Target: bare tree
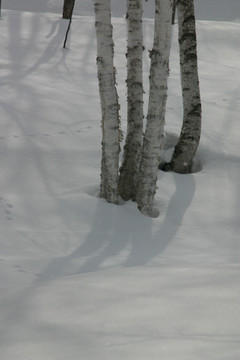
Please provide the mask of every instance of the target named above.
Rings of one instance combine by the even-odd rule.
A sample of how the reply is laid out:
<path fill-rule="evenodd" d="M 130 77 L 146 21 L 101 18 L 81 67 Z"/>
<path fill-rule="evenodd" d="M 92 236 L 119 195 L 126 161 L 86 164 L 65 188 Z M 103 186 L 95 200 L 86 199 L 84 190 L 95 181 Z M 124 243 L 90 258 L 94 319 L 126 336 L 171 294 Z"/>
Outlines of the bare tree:
<path fill-rule="evenodd" d="M 65 16 L 70 16 L 66 18 L 69 19 L 69 22 L 67 30 L 65 36 L 64 45 L 63 43 L 63 48 L 66 48 L 67 41 L 69 32 L 71 27 L 72 20 L 72 16 L 75 2 L 75 0 L 71 0 L 71 5 L 69 9 L 67 9 L 71 11 L 70 12 L 69 14 L 66 10 L 67 15 L 66 13 Z M 64 19 L 64 14 L 65 8 L 63 10 L 63 17 Z M 66 1 L 67 0 L 65 0 L 64 5 Z"/>
<path fill-rule="evenodd" d="M 100 196 L 111 203 L 118 203 L 119 152 L 119 110 L 118 97 L 115 82 L 115 69 L 113 63 L 113 46 L 111 16 L 111 0 L 99 0 L 95 2 L 95 22 L 97 42 L 97 61 L 99 88 L 102 116 L 102 154 L 101 173 Z"/>
<path fill-rule="evenodd" d="M 199 84 L 197 60 L 197 48 L 196 31 L 194 9 L 194 0 L 178 0 L 177 5 L 178 16 L 179 36 L 180 58 L 181 77 L 183 104 L 183 123 L 180 137 L 176 146 L 170 163 L 165 166 L 166 170 L 171 170 L 180 173 L 189 173 L 191 170 L 192 162 L 199 144 L 201 131 L 201 105 Z"/>
<path fill-rule="evenodd" d="M 137 182 L 141 156 L 143 125 L 143 90 L 142 67 L 143 38 L 142 29 L 142 0 L 127 0 L 127 16 L 128 32 L 127 61 L 127 101 L 128 105 L 127 124 L 127 133 L 124 150 L 122 167 L 120 168 L 119 191 L 121 196 L 124 200 L 135 199 Z"/>
<path fill-rule="evenodd" d="M 119 107 L 115 81 L 115 70 L 113 62 L 113 46 L 111 16 L 111 0 L 95 0 L 96 31 L 97 37 L 97 60 L 99 87 L 102 115 L 102 161 L 100 195 L 111 203 L 118 203 L 119 192 L 125 200 L 132 199 L 137 201 L 138 207 L 142 213 L 152 217 L 158 216 L 158 212 L 153 209 L 153 201 L 156 190 L 156 186 L 160 153 L 163 143 L 163 137 L 167 92 L 167 84 L 173 10 L 173 3 L 177 4 L 175 0 L 155 0 L 155 14 L 153 47 L 150 53 L 151 63 L 149 81 L 150 85 L 147 121 L 145 132 L 142 143 L 143 115 L 142 55 L 143 46 L 142 31 L 142 0 L 127 0 L 128 43 L 127 54 L 127 61 L 128 73 L 127 78 L 128 100 L 128 126 L 122 166 L 120 170 L 120 178 L 118 173 L 119 143 Z M 177 0 L 179 33 L 181 78 L 184 114 L 181 134 L 170 163 L 166 165 L 166 170 L 171 170 L 183 173 L 189 172 L 200 139 L 201 121 L 201 107 L 197 67 L 196 34 L 193 0 Z"/>
<path fill-rule="evenodd" d="M 171 38 L 172 0 L 155 0 L 155 14 L 154 37 L 153 48 L 150 54 L 151 59 L 150 76 L 150 83 L 149 100 L 147 122 L 144 138 L 142 152 L 142 157 L 139 175 L 139 179 L 136 198 L 140 211 L 146 215 L 154 217 L 159 215 L 153 210 L 153 200 L 156 190 L 156 185 L 160 152 L 161 145 L 163 141 L 163 131 L 165 119 L 165 111 L 167 95 L 167 84 L 169 57 Z"/>
<path fill-rule="evenodd" d="M 65 19 L 71 19 L 75 3 L 75 0 L 64 0 L 63 8 L 63 12 L 62 17 Z"/>
<path fill-rule="evenodd" d="M 172 24 L 176 23 L 175 22 L 176 9 L 177 5 L 177 0 L 173 0 L 173 4 L 172 17 Z"/>

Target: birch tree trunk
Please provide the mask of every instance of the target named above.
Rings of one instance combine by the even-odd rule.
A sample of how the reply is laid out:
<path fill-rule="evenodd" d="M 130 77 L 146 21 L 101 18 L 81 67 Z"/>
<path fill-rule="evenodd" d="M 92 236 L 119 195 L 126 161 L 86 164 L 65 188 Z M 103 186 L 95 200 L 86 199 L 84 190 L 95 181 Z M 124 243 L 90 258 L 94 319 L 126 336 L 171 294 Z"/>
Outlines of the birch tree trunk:
<path fill-rule="evenodd" d="M 127 0 L 127 16 L 128 32 L 127 61 L 127 92 L 128 112 L 127 116 L 128 120 L 127 132 L 122 165 L 120 169 L 119 190 L 121 196 L 124 200 L 135 199 L 136 193 L 137 178 L 139 170 L 141 155 L 143 128 L 143 91 L 142 68 L 143 37 L 142 30 L 142 0 Z"/>
<path fill-rule="evenodd" d="M 154 37 L 153 49 L 150 53 L 151 60 L 150 75 L 150 80 L 149 103 L 146 129 L 143 142 L 142 157 L 139 175 L 139 180 L 136 199 L 141 212 L 149 216 L 154 217 L 159 215 L 153 210 L 153 199 L 156 191 L 156 187 L 160 150 L 163 138 L 163 131 L 165 119 L 165 113 L 167 94 L 167 86 L 168 68 L 171 39 L 172 4 L 172 0 L 155 0 L 155 14 Z"/>
<path fill-rule="evenodd" d="M 100 196 L 111 203 L 118 203 L 118 189 L 119 141 L 119 110 L 118 97 L 115 82 L 115 71 L 113 63 L 113 46 L 111 18 L 111 0 L 99 0 L 95 2 L 95 22 L 97 42 L 97 63 L 99 87 L 102 116 L 102 154 L 101 173 Z"/>
<path fill-rule="evenodd" d="M 166 170 L 171 170 L 178 173 L 190 173 L 193 159 L 199 144 L 201 131 L 201 104 L 198 74 L 197 59 L 197 50 L 196 33 L 194 9 L 194 0 L 178 0 L 177 4 L 178 16 L 179 36 L 180 58 L 181 77 L 183 104 L 183 123 L 179 140 L 175 148 L 173 156 L 170 163 L 165 166 Z"/>
<path fill-rule="evenodd" d="M 75 0 L 64 0 L 63 9 L 63 19 L 71 19 L 72 15 L 75 2 Z"/>

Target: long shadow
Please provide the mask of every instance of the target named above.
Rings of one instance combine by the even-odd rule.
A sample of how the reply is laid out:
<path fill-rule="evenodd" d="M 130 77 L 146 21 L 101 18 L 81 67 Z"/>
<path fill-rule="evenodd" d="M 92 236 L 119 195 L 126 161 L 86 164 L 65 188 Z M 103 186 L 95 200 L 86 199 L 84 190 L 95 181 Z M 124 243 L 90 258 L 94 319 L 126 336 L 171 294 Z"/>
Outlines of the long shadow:
<path fill-rule="evenodd" d="M 130 208 L 127 212 L 125 206 L 119 206 L 108 204 L 103 200 L 99 198 L 97 205 L 91 229 L 87 235 L 83 243 L 69 255 L 64 257 L 55 259 L 49 264 L 40 280 L 46 280 L 50 277 L 59 277 L 63 275 L 70 275 L 96 271 L 104 267 L 116 266 L 116 262 L 121 266 L 136 238 L 143 236 L 147 238 L 151 237 L 152 219 L 140 216 L 134 208 L 132 215 Z M 136 228 L 136 215 L 139 222 Z"/>
<path fill-rule="evenodd" d="M 29 18 L 29 29 L 28 34 L 24 33 L 24 29 L 26 29 L 26 24 L 23 24 L 24 19 L 21 13 L 20 14 L 9 16 L 6 20 L 8 24 L 9 42 L 8 50 L 10 57 L 10 61 L 8 66 L 10 73 L 1 78 L 1 86 L 7 84 L 11 79 L 15 83 L 35 71 L 43 64 L 49 64 L 51 60 L 55 56 L 57 51 L 62 47 L 68 22 L 62 19 L 55 20 L 54 22 L 51 21 L 52 25 L 49 31 L 45 36 L 49 41 L 44 51 L 35 62 L 32 63 L 29 68 L 26 69 L 26 65 L 31 60 L 28 58 L 32 56 L 32 49 L 34 49 L 38 46 L 38 42 L 42 39 L 38 37 L 42 19 L 45 19 L 44 15 L 40 14 L 32 14 Z M 48 30 L 48 26 L 46 30 Z"/>
<path fill-rule="evenodd" d="M 153 220 L 140 215 L 135 222 L 127 211 L 124 217 L 119 212 L 117 207 L 116 209 L 115 222 L 111 222 L 111 236 L 108 236 L 104 249 L 100 254 L 93 256 L 80 268 L 80 272 L 85 271 L 91 271 L 95 270 L 105 261 L 110 257 L 114 256 L 125 248 L 127 251 L 128 255 L 124 254 L 122 259 L 126 259 L 120 264 L 126 267 L 133 266 L 142 266 L 148 263 L 155 257 L 162 253 L 168 246 L 172 242 L 180 227 L 185 213 L 191 204 L 195 191 L 196 186 L 194 176 L 190 174 L 184 175 L 172 174 L 174 178 L 176 186 L 175 192 L 171 198 L 163 221 L 156 233 L 152 233 Z M 84 248 L 89 252 L 93 249 L 91 242 L 95 242 L 98 248 L 99 243 L 96 243 L 100 228 L 103 233 L 101 238 L 106 240 L 106 232 L 100 222 L 101 217 L 96 213 L 95 221 L 92 229 L 88 236 L 84 245 L 75 252 L 75 256 L 81 253 Z"/>
<path fill-rule="evenodd" d="M 67 273 L 80 273 L 98 270 L 104 267 L 119 264 L 119 266 L 141 266 L 147 264 L 150 260 L 164 251 L 177 233 L 185 212 L 190 204 L 194 194 L 195 188 L 194 176 L 190 175 L 184 176 L 181 178 L 177 175 L 173 174 L 176 185 L 176 190 L 169 203 L 166 215 L 163 221 L 157 220 L 161 224 L 157 233 L 152 234 L 153 222 L 154 220 L 144 217 L 136 211 L 136 206 L 131 207 L 131 204 L 123 206 L 115 206 L 107 204 L 99 199 L 97 205 L 96 210 L 91 229 L 82 245 L 80 246 L 67 256 L 53 260 L 49 265 L 45 271 L 45 277 L 52 276 L 58 277 Z M 52 39 L 41 56 L 23 75 L 25 76 L 36 70 L 42 64 L 47 63 L 53 57 L 63 40 L 63 22 L 60 19 L 53 24 L 48 36 Z M 50 195 L 53 190 L 42 161 L 41 157 L 36 155 L 35 161 L 40 174 L 44 179 L 45 186 Z M 16 114 L 12 113 L 12 119 L 20 126 L 20 121 Z M 91 43 L 83 57 L 85 60 L 91 50 Z M 27 87 L 24 92 L 31 97 L 31 88 Z M 21 62 L 24 66 L 24 52 L 22 55 Z M 39 108 L 41 104 L 37 102 L 34 106 Z M 12 62 L 15 58 L 16 54 L 12 54 Z M 19 19 L 19 32 L 21 28 L 21 22 Z M 13 41 L 15 41 L 14 34 L 11 34 Z M 91 38 L 93 35 L 94 26 L 92 28 Z M 71 263 L 75 264 L 71 271 Z M 17 85 L 21 85 L 20 81 Z"/>
<path fill-rule="evenodd" d="M 135 205 L 129 203 L 124 206 L 116 206 L 105 203 L 104 200 L 99 199 L 96 209 L 95 215 L 92 223 L 92 227 L 81 246 L 80 246 L 67 256 L 55 259 L 49 264 L 40 280 L 46 280 L 51 277 L 60 277 L 66 275 L 72 275 L 96 271 L 101 269 L 115 267 L 129 267 L 144 266 L 164 251 L 174 239 L 181 225 L 185 213 L 191 204 L 195 191 L 195 180 L 193 175 L 184 175 L 172 174 L 176 185 L 176 190 L 170 200 L 163 222 L 146 217 L 137 212 Z M 152 232 L 154 220 L 160 223 L 159 229 L 154 233 Z"/>
<path fill-rule="evenodd" d="M 185 213 L 189 207 L 194 196 L 196 186 L 194 176 L 191 174 L 185 175 L 173 174 L 172 175 L 175 181 L 176 189 L 169 202 L 166 214 L 163 221 L 160 225 L 158 230 L 149 238 L 144 238 L 142 237 L 134 239 L 132 250 L 125 263 L 125 266 L 135 266 L 140 265 L 142 266 L 148 263 L 155 257 L 164 252 L 164 251 L 174 239 L 181 225 Z"/>
<path fill-rule="evenodd" d="M 49 62 L 55 55 L 58 50 L 63 43 L 64 38 L 67 26 L 67 22 L 62 20 L 63 19 L 60 19 L 53 23 L 52 28 L 47 36 L 47 38 L 53 37 L 49 43 L 44 52 L 40 57 L 23 75 L 23 77 L 28 75 L 36 70 L 42 65 Z M 54 32 L 56 34 L 53 36 Z"/>
<path fill-rule="evenodd" d="M 152 235 L 152 219 L 144 217 L 140 214 L 136 213 L 131 214 L 130 211 L 126 211 L 123 207 L 113 207 L 112 210 L 108 209 L 108 214 L 105 215 L 105 219 L 102 219 L 101 214 L 102 210 L 101 205 L 97 210 L 95 216 L 95 220 L 92 228 L 88 235 L 84 244 L 75 252 L 74 256 L 82 253 L 91 256 L 79 269 L 80 272 L 86 272 L 96 270 L 100 268 L 102 264 L 111 266 L 111 262 L 120 264 L 119 266 L 125 265 L 123 261 L 129 253 L 133 251 L 134 245 L 141 238 L 149 239 Z M 111 226 L 106 229 L 105 226 L 109 224 Z M 99 239 L 101 246 L 99 249 Z M 94 254 L 90 255 L 94 249 Z"/>

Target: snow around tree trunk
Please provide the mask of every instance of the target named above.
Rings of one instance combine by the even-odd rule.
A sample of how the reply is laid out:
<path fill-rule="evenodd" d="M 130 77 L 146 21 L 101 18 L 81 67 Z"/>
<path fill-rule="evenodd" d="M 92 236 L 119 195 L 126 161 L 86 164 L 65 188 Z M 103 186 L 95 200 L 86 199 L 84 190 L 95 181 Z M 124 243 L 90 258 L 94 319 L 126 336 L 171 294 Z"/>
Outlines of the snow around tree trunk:
<path fill-rule="evenodd" d="M 198 21 L 198 36 L 199 71 L 204 112 L 204 129 L 197 158 L 203 165 L 203 171 L 188 175 L 160 172 L 157 184 L 158 190 L 154 201 L 162 213 L 156 220 L 142 216 L 131 201 L 119 206 L 112 205 L 99 198 L 99 164 L 101 160 L 100 135 L 100 112 L 96 63 L 95 32 L 91 0 L 76 1 L 81 17 L 73 16 L 70 51 L 62 51 L 62 45 L 68 21 L 60 19 L 63 1 L 58 1 L 57 13 L 29 12 L 56 0 L 3 0 L 1 27 L 1 78 L 0 191 L 0 335 L 0 360 L 240 360 L 240 354 L 240 279 L 240 193 L 239 189 L 240 169 L 240 99 L 239 78 L 240 70 L 239 51 L 240 23 L 227 21 L 234 1 L 238 5 L 240 0 L 196 0 L 203 12 L 215 2 L 216 16 L 221 13 L 222 5 L 230 10 L 221 16 L 226 21 Z M 167 160 L 172 152 L 181 120 L 181 97 L 179 85 L 177 26 L 174 26 L 172 40 L 169 84 L 168 109 L 164 155 Z M 126 22 L 123 17 L 111 18 L 116 30 L 116 47 L 120 56 L 115 58 L 119 81 L 119 92 L 124 100 L 126 91 L 124 55 L 126 51 Z M 144 18 L 145 43 L 150 49 L 153 35 L 153 20 Z M 117 10 L 125 5 L 125 0 L 112 0 L 112 8 Z M 148 76 L 148 69 L 144 67 L 144 78 Z M 153 7 L 153 0 L 149 1 L 144 4 Z"/>

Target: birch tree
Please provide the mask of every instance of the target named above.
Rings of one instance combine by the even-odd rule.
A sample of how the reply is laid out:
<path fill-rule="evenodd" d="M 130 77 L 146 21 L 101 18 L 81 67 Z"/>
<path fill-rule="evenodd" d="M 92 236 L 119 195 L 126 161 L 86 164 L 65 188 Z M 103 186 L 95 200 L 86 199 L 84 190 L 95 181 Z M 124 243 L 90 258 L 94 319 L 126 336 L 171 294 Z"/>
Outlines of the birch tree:
<path fill-rule="evenodd" d="M 127 61 L 127 105 L 128 109 L 127 116 L 127 132 L 123 157 L 123 162 L 120 170 L 119 191 L 121 196 L 124 200 L 135 199 L 137 182 L 141 156 L 143 125 L 143 90 L 142 67 L 143 38 L 142 29 L 142 0 L 127 0 L 127 17 L 128 32 Z"/>
<path fill-rule="evenodd" d="M 199 144 L 201 131 L 201 105 L 199 83 L 197 61 L 197 50 L 196 31 L 194 9 L 194 0 L 178 0 L 177 4 L 179 35 L 180 61 L 181 77 L 183 104 L 183 123 L 179 140 L 176 146 L 170 163 L 165 166 L 166 170 L 171 170 L 180 173 L 190 173 L 193 159 Z"/>
<path fill-rule="evenodd" d="M 100 196 L 111 203 L 118 203 L 118 198 L 119 148 L 119 110 L 118 97 L 115 82 L 115 71 L 113 61 L 114 45 L 112 35 L 111 12 L 111 0 L 97 0 L 94 7 L 95 13 L 95 21 L 97 44 L 97 63 L 99 87 L 102 117 L 102 154 L 101 173 Z"/>
<path fill-rule="evenodd" d="M 154 36 L 153 48 L 150 54 L 151 59 L 150 74 L 150 83 L 149 100 L 147 122 L 144 138 L 142 152 L 142 157 L 139 175 L 139 179 L 136 198 L 140 211 L 145 214 L 153 217 L 158 215 L 153 208 L 153 200 L 156 190 L 156 186 L 160 151 L 163 140 L 163 133 L 165 117 L 165 111 L 167 95 L 167 84 L 169 57 L 171 38 L 172 4 L 172 0 L 155 0 L 155 13 Z"/>

